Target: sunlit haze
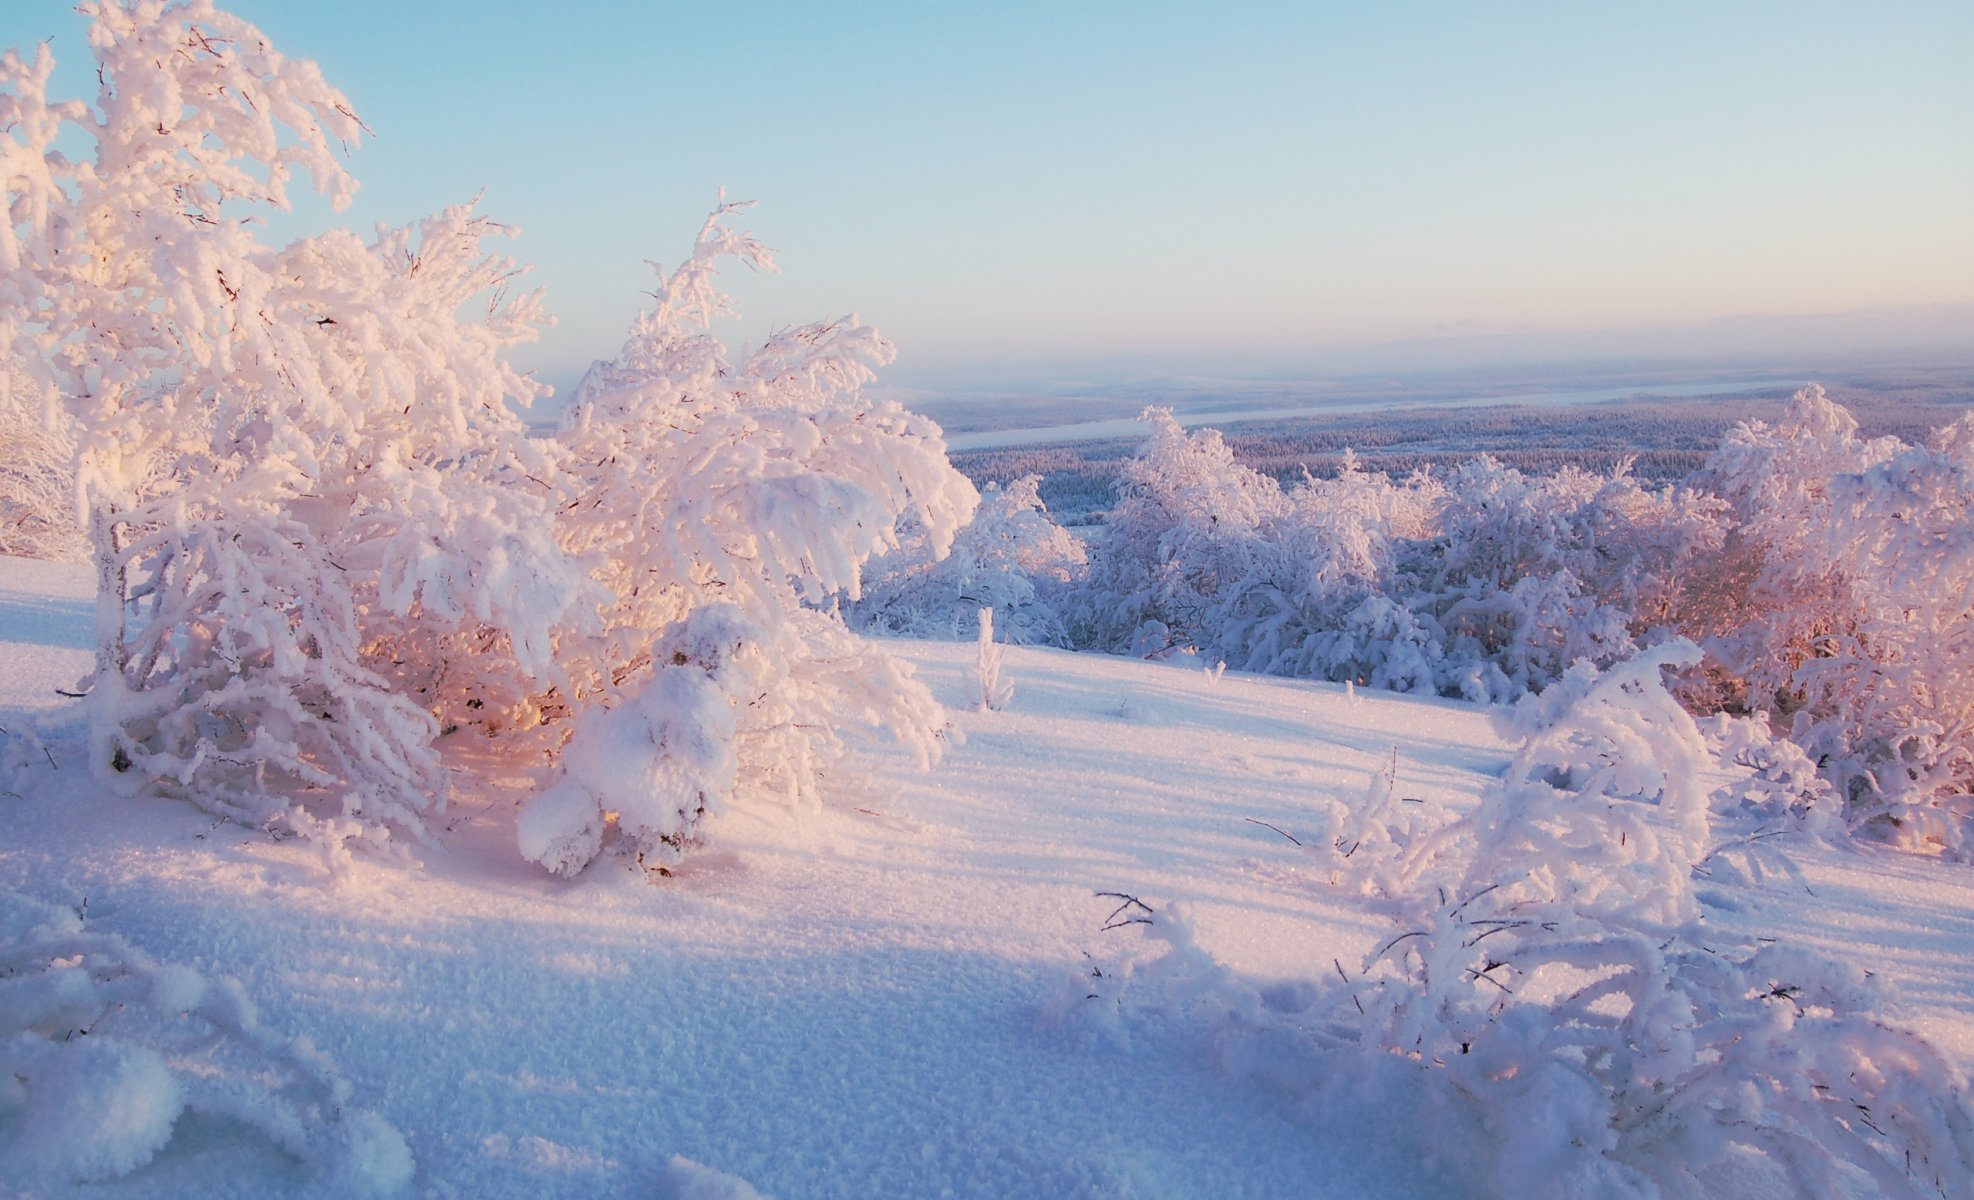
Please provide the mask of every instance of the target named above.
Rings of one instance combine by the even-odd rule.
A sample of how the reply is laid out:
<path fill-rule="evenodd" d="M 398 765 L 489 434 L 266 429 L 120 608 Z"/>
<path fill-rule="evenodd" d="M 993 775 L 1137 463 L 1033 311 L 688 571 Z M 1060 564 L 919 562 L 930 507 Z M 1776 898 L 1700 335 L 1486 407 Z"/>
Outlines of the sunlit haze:
<path fill-rule="evenodd" d="M 650 278 L 646 259 L 675 262 L 720 191 L 761 202 L 745 223 L 781 253 L 781 278 L 730 280 L 743 312 L 733 337 L 854 309 L 899 345 L 896 380 L 941 388 L 1080 370 L 1315 371 L 1378 363 L 1613 353 L 1716 356 L 1810 347 L 1974 349 L 1974 6 L 1963 3 L 1877 5 L 788 4 L 234 2 L 284 53 L 316 60 L 377 134 L 351 160 L 364 189 L 340 223 L 402 222 L 484 191 L 483 211 L 524 231 L 510 252 L 532 264 L 560 323 L 520 357 L 559 386 L 615 347 Z M 55 0 L 17 0 L 0 13 L 0 44 L 52 41 L 69 95 L 90 86 L 82 20 Z"/>

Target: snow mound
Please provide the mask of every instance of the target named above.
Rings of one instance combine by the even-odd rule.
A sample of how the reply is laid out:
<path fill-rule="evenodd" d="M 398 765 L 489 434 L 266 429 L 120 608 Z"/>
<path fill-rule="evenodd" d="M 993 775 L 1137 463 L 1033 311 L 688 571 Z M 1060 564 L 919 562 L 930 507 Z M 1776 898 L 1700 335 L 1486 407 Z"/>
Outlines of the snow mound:
<path fill-rule="evenodd" d="M 338 1196 L 386 1196 L 401 1191 L 412 1175 L 412 1154 L 397 1130 L 374 1114 L 348 1106 L 350 1087 L 306 1039 L 284 1039 L 261 1024 L 251 1003 L 233 980 L 210 981 L 188 967 L 156 964 L 117 937 L 88 932 L 79 913 L 46 905 L 12 892 L 0 892 L 0 1173 L 17 1180 L 96 1181 L 119 1178 L 150 1162 L 170 1140 L 177 1122 L 188 1110 L 231 1119 L 258 1131 L 305 1164 Z"/>

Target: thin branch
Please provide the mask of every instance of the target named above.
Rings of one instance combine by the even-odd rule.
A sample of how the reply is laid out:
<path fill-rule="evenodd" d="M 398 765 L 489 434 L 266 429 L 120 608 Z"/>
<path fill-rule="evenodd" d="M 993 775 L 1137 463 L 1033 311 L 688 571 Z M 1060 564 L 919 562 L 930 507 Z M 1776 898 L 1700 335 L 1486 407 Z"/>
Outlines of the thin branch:
<path fill-rule="evenodd" d="M 1419 937 L 1426 936 L 1427 931 L 1420 930 L 1403 933 L 1392 939 L 1379 949 L 1377 956 L 1381 957 L 1400 942 L 1412 937 Z"/>
<path fill-rule="evenodd" d="M 1251 823 L 1259 825 L 1272 830 L 1284 837 L 1297 846 L 1302 846 L 1301 842 L 1290 833 L 1268 822 L 1249 817 L 1243 819 Z"/>
<path fill-rule="evenodd" d="M 1339 976 L 1349 988 L 1351 982 L 1341 965 L 1339 959 L 1333 958 L 1333 964 Z M 1351 998 L 1360 1015 L 1366 1015 L 1364 1007 L 1355 992 L 1354 987 L 1351 987 Z"/>
<path fill-rule="evenodd" d="M 1119 899 L 1121 903 L 1107 917 L 1100 931 L 1104 931 L 1130 924 L 1152 924 L 1153 909 L 1134 896 L 1117 892 L 1096 892 L 1097 897 Z M 1143 915 L 1134 915 L 1120 919 L 1121 915 L 1134 907 L 1142 911 Z"/>

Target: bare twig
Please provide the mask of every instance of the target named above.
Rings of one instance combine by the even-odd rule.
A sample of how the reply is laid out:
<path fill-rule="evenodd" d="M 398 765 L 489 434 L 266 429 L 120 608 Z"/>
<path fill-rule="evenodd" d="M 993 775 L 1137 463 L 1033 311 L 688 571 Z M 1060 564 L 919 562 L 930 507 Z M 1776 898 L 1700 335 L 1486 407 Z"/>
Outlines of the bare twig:
<path fill-rule="evenodd" d="M 1346 983 L 1347 987 L 1351 987 L 1351 997 L 1360 1015 L 1366 1015 L 1365 1010 L 1339 960 L 1333 957 L 1333 964 L 1341 979 Z"/>
<path fill-rule="evenodd" d="M 1272 830 L 1284 837 L 1297 846 L 1303 845 L 1296 837 L 1284 830 L 1268 822 L 1249 817 L 1242 819 Z"/>
<path fill-rule="evenodd" d="M 1154 910 L 1136 897 L 1117 892 L 1096 892 L 1097 897 L 1118 899 L 1122 902 L 1108 916 L 1100 931 L 1104 931 L 1130 924 L 1153 924 L 1152 917 Z M 1143 915 L 1134 914 L 1128 917 L 1121 916 L 1133 908 L 1141 910 Z"/>
<path fill-rule="evenodd" d="M 1453 906 L 1453 911 L 1446 916 L 1459 916 L 1462 910 L 1480 898 L 1480 896 L 1485 896 L 1501 884 L 1489 884 L 1471 896 Z"/>
<path fill-rule="evenodd" d="M 1418 930 L 1401 934 L 1387 942 L 1376 954 L 1381 957 L 1400 942 L 1412 937 L 1419 937 L 1426 936 L 1426 931 Z"/>

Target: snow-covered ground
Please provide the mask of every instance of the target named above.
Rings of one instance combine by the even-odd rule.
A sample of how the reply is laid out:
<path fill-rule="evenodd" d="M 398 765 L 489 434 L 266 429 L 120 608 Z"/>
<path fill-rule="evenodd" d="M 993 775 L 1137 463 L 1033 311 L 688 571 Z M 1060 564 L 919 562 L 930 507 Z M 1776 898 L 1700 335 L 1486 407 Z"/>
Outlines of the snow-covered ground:
<path fill-rule="evenodd" d="M 1397 1197 L 1473 1195 L 1459 1146 L 1391 1092 L 1348 1104 L 1296 1079 L 1297 1062 L 1235 1054 L 1185 1005 L 1093 1016 L 1092 972 L 1144 952 L 1143 927 L 1103 928 L 1124 895 L 1191 912 L 1200 946 L 1241 978 L 1288 986 L 1361 960 L 1390 930 L 1385 918 L 1334 888 L 1290 840 L 1325 798 L 1354 796 L 1394 759 L 1403 796 L 1466 807 L 1511 756 L 1478 708 L 1116 659 L 1010 648 L 1004 665 L 1017 690 L 1006 712 L 964 712 L 972 646 L 901 644 L 963 733 L 934 772 L 880 761 L 869 788 L 822 813 L 734 812 L 672 878 L 649 878 L 606 859 L 571 883 L 550 878 L 515 854 L 512 817 L 522 790 L 465 776 L 417 866 L 366 859 L 333 881 L 303 845 L 220 823 L 188 805 L 105 795 L 59 734 L 74 702 L 57 695 L 89 666 L 90 575 L 80 568 L 0 558 L 0 719 L 20 760 L 24 725 L 57 734 L 0 799 L 0 891 L 72 911 L 148 958 L 239 981 L 271 1032 L 309 1037 L 351 1084 L 350 1101 L 401 1130 L 417 1166 L 405 1194 L 435 1197 L 880 1197 Z M 1753 935 L 1792 940 L 1889 978 L 1905 999 L 1896 1013 L 1964 1068 L 1974 1067 L 1974 872 L 1886 851 L 1800 850 L 1807 886 L 1703 887 L 1709 922 Z M 0 1174 L 5 1196 L 281 1196 L 333 1189 L 243 1123 L 193 1114 L 147 1165 L 111 1182 L 79 1185 Z"/>

